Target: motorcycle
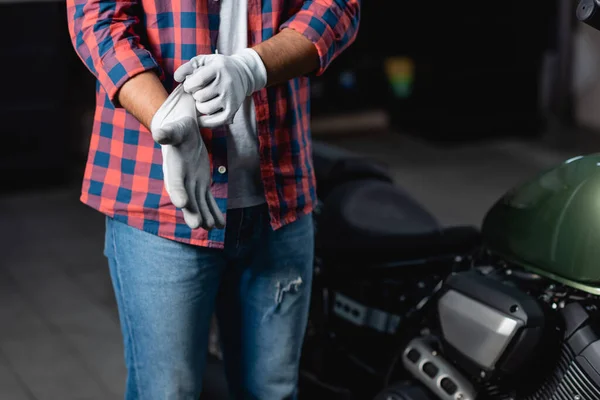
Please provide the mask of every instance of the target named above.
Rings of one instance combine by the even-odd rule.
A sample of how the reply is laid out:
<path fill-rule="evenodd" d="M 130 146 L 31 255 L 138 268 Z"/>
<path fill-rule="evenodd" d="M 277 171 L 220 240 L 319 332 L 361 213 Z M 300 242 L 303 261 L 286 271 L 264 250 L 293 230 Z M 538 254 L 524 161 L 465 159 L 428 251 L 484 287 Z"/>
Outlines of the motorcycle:
<path fill-rule="evenodd" d="M 432 400 L 600 400 L 600 259 L 598 213 L 600 197 L 600 153 L 570 159 L 510 190 L 490 209 L 484 219 L 481 231 L 481 247 L 468 266 L 457 267 L 433 293 L 423 311 L 417 326 L 419 333 L 407 339 L 408 343 L 401 351 L 402 382 L 383 389 L 375 400 Z M 600 31 L 600 0 L 581 0 L 576 11 L 577 19 Z"/>
<path fill-rule="evenodd" d="M 471 227 L 440 228 L 431 215 L 393 184 L 384 171 L 359 159 L 337 161 L 329 172 L 322 204 L 315 216 L 317 240 L 314 295 L 301 372 L 301 398 L 314 398 L 318 394 L 330 399 L 427 400 L 600 400 L 600 240 L 597 220 L 600 216 L 600 154 L 573 158 L 508 191 L 488 212 L 479 231 Z"/>
<path fill-rule="evenodd" d="M 392 182 L 389 172 L 375 163 L 316 146 L 314 155 L 320 205 L 315 212 L 316 235 L 314 291 L 308 332 L 302 356 L 300 398 L 407 400 L 600 400 L 600 195 L 600 153 L 571 159 L 508 191 L 486 214 L 480 231 L 472 227 L 444 228 L 422 207 Z M 600 0 L 580 0 L 576 18 L 600 31 Z"/>
<path fill-rule="evenodd" d="M 595 219 L 600 192 L 600 154 L 571 159 L 508 192 L 490 209 L 483 222 L 481 251 L 468 268 L 453 271 L 432 297 L 429 309 L 421 322 L 421 333 L 412 338 L 402 352 L 402 365 L 409 376 L 429 390 L 429 399 L 550 400 L 600 400 L 600 329 L 598 312 L 600 289 L 600 252 L 596 243 L 600 235 Z M 386 388 L 377 399 L 411 399 L 396 388 Z"/>

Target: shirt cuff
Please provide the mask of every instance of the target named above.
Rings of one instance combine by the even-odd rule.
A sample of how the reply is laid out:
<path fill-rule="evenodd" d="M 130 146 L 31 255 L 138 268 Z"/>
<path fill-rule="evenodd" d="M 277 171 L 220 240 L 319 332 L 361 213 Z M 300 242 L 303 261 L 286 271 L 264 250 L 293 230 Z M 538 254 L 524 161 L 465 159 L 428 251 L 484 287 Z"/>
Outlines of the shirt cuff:
<path fill-rule="evenodd" d="M 336 35 L 332 28 L 327 24 L 323 18 L 316 16 L 314 12 L 307 10 L 301 10 L 281 26 L 280 30 L 287 28 L 292 29 L 300 33 L 314 44 L 317 50 L 319 56 L 320 66 L 316 73 L 317 76 L 322 75 L 335 56 L 335 47 Z"/>
<path fill-rule="evenodd" d="M 106 91 L 110 101 L 117 108 L 122 108 L 118 102 L 117 95 L 122 86 L 130 79 L 139 74 L 151 70 L 155 70 L 160 79 L 164 79 L 164 72 L 158 63 L 148 50 L 140 47 L 131 47 L 127 41 L 127 45 L 116 46 L 108 52 L 102 56 L 102 68 L 100 69 L 98 78 L 100 83 Z"/>

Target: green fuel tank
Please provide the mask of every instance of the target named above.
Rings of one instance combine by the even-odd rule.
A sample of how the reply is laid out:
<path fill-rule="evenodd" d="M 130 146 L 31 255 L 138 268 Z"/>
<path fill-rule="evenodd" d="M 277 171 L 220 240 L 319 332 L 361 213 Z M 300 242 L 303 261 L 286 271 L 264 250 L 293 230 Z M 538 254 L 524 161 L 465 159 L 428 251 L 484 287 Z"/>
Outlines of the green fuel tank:
<path fill-rule="evenodd" d="M 491 252 L 538 274 L 593 294 L 600 294 L 600 153 L 570 159 L 509 191 L 490 209 L 484 219 L 482 230 L 484 244 Z"/>

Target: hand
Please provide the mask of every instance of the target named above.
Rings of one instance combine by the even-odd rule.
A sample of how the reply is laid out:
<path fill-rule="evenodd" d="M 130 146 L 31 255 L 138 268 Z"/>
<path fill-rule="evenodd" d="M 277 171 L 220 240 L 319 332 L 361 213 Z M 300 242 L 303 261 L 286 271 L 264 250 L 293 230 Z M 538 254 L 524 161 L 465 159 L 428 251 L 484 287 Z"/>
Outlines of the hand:
<path fill-rule="evenodd" d="M 196 108 L 200 114 L 199 121 L 202 126 L 211 128 L 232 123 L 235 115 L 239 109 L 246 97 L 266 86 L 267 78 L 266 69 L 259 55 L 253 49 L 245 49 L 237 54 L 227 56 L 218 54 L 200 55 L 194 58 L 176 70 L 174 76 L 177 82 L 183 82 L 184 91 L 193 95 L 196 102 Z"/>
<path fill-rule="evenodd" d="M 201 137 L 193 98 L 179 85 L 167 99 L 152 118 L 151 129 L 153 139 L 161 145 L 165 188 L 175 206 L 182 209 L 185 222 L 191 229 L 203 228 L 209 230 L 215 227 L 224 228 L 225 220 L 210 190 L 211 178 L 211 171 L 208 153 Z"/>

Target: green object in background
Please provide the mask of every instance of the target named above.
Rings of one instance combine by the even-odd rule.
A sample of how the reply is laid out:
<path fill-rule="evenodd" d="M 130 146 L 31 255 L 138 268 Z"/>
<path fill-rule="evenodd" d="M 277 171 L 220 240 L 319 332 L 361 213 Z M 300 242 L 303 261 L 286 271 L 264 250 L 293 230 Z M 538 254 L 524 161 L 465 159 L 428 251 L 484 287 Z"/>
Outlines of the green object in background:
<path fill-rule="evenodd" d="M 490 251 L 540 275 L 548 277 L 568 285 L 593 294 L 600 294 L 600 153 L 573 158 L 525 183 L 515 188 L 501 198 L 490 210 L 484 220 L 482 232 L 485 245 Z"/>
<path fill-rule="evenodd" d="M 385 59 L 385 69 L 387 78 L 395 96 L 401 98 L 408 98 L 412 94 L 412 90 L 414 79 L 414 64 L 411 58 L 405 57 L 393 57 Z"/>

